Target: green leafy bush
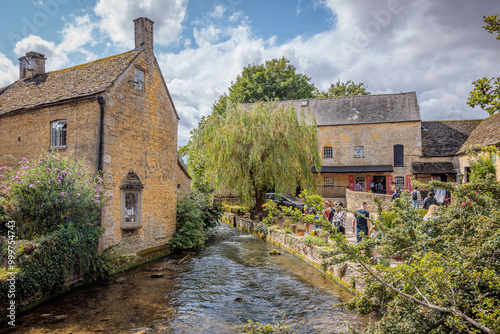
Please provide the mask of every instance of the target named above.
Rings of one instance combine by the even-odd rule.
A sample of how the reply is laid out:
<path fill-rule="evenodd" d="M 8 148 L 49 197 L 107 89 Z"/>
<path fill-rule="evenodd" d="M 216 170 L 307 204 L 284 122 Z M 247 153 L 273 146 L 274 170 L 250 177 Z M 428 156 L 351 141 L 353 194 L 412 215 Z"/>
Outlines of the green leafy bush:
<path fill-rule="evenodd" d="M 173 237 L 169 240 L 168 245 L 174 250 L 191 249 L 203 245 L 206 239 L 203 227 L 204 227 L 201 210 L 198 206 L 194 197 L 190 195 L 185 197 L 177 203 L 177 228 Z"/>
<path fill-rule="evenodd" d="M 304 237 L 304 242 L 307 244 L 311 245 L 324 246 L 328 246 L 328 242 L 324 239 L 319 237 L 308 235 Z"/>
<path fill-rule="evenodd" d="M 62 226 L 66 226 L 73 223 L 77 225 L 89 222 L 96 224 L 100 221 L 101 211 L 109 199 L 105 192 L 101 178 L 95 175 L 91 168 L 82 161 L 76 161 L 71 157 L 62 157 L 53 153 L 41 155 L 30 161 L 24 158 L 18 161 L 18 166 L 14 168 L 0 167 L 0 196 L 0 204 L 2 208 L 4 219 L 16 221 L 17 237 L 24 239 L 31 239 L 54 231 Z"/>

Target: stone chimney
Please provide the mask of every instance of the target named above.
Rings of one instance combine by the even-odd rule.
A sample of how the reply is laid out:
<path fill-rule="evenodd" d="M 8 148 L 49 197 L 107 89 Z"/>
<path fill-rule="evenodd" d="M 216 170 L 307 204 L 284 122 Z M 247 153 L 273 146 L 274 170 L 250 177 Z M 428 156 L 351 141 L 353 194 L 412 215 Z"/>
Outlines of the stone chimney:
<path fill-rule="evenodd" d="M 36 74 L 41 74 L 45 73 L 45 60 L 46 60 L 45 56 L 46 55 L 31 51 L 26 53 L 26 55 L 19 58 L 20 66 L 20 80 L 25 78 L 30 77 Z"/>
<path fill-rule="evenodd" d="M 144 46 L 149 50 L 153 51 L 153 26 L 154 22 L 149 19 L 145 17 L 141 17 L 134 20 L 135 34 L 135 47 L 138 48 Z"/>

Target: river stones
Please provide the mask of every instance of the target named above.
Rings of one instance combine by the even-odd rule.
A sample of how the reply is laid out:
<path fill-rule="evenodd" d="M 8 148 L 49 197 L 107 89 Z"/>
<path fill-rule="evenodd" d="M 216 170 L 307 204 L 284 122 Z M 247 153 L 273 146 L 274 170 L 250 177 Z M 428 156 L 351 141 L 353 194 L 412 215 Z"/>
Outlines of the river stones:
<path fill-rule="evenodd" d="M 270 251 L 269 250 L 269 254 L 272 255 L 280 255 L 281 253 L 279 250 L 273 249 Z"/>

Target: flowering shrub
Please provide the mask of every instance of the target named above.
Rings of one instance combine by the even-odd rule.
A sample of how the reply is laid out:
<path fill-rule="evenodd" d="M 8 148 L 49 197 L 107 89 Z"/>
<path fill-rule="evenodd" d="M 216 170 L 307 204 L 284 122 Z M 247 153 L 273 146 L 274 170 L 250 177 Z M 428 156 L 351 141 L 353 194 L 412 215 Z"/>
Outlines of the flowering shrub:
<path fill-rule="evenodd" d="M 35 160 L 20 159 L 16 168 L 0 167 L 0 206 L 3 211 L 4 219 L 15 220 L 18 229 L 17 233 L 19 237 L 29 239 L 49 233 L 61 226 L 66 226 L 71 223 L 80 224 L 99 224 L 101 211 L 109 198 L 106 194 L 100 177 L 96 177 L 91 168 L 82 161 L 75 161 L 72 156 L 64 157 L 50 153 L 41 155 Z"/>

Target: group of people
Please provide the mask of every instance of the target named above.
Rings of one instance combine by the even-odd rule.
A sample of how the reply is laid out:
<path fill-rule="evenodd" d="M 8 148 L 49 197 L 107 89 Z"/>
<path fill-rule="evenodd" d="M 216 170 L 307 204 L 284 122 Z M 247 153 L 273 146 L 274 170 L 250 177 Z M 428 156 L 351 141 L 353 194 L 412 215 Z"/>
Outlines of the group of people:
<path fill-rule="evenodd" d="M 333 207 L 331 201 L 327 200 L 325 203 L 325 208 L 323 214 L 329 223 L 333 225 L 334 230 L 336 230 L 340 233 L 345 234 L 345 230 L 346 212 L 343 207 L 343 203 L 339 201 L 335 202 Z"/>

